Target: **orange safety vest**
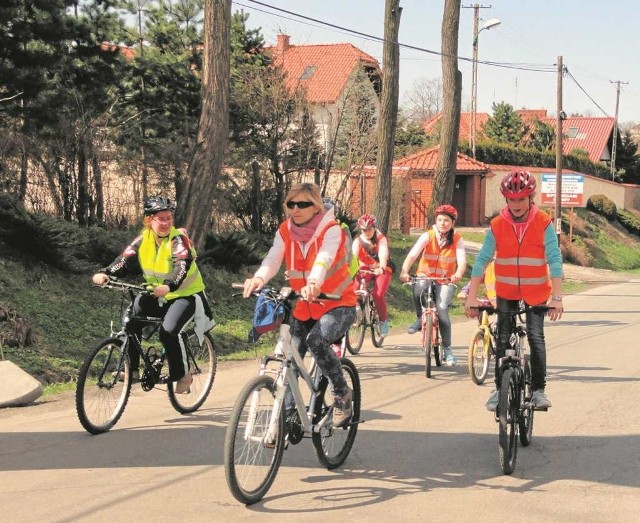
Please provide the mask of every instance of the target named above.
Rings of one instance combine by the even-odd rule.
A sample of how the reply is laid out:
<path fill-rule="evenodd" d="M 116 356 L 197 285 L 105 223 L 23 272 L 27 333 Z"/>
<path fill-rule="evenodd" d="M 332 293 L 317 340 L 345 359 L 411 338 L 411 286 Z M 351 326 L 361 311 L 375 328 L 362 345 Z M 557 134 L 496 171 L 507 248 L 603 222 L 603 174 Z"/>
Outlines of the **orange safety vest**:
<path fill-rule="evenodd" d="M 363 241 L 359 238 L 359 248 L 357 256 L 358 258 L 360 268 L 370 268 L 379 263 L 379 258 L 378 254 L 379 248 L 379 243 L 372 245 L 370 250 L 365 247 Z M 393 270 L 388 265 L 385 269 L 385 272 L 391 274 Z"/>
<path fill-rule="evenodd" d="M 354 307 L 356 303 L 355 284 L 350 274 L 347 259 L 344 235 L 341 235 L 341 241 L 334 261 L 327 271 L 325 279 L 320 289 L 323 294 L 336 294 L 342 297 L 338 300 L 325 300 L 321 302 L 310 303 L 299 299 L 293 311 L 294 318 L 305 321 L 311 318 L 317 319 L 333 308 L 344 306 Z M 279 231 L 285 243 L 285 262 L 291 287 L 294 291 L 300 291 L 307 283 L 307 279 L 313 266 L 320 247 L 329 228 L 334 226 L 341 227 L 336 221 L 328 223 L 320 233 L 312 242 L 305 257 L 301 247 L 297 242 L 291 240 L 288 220 L 280 224 Z"/>
<path fill-rule="evenodd" d="M 429 241 L 423 250 L 418 269 L 418 274 L 423 274 L 429 277 L 436 277 L 443 278 L 452 276 L 455 272 L 457 267 L 457 261 L 456 252 L 458 243 L 461 238 L 460 233 L 454 232 L 452 244 L 440 249 L 434 230 L 429 231 Z"/>
<path fill-rule="evenodd" d="M 538 211 L 527 227 L 521 242 L 519 242 L 512 224 L 499 215 L 493 219 L 490 225 L 496 241 L 496 250 L 497 256 L 495 261 L 496 289 L 497 295 L 504 299 L 513 300 L 523 299 L 528 305 L 536 305 L 545 303 L 548 299 L 552 289 L 545 255 L 544 236 L 545 229 L 551 222 L 551 218 L 542 211 Z"/>

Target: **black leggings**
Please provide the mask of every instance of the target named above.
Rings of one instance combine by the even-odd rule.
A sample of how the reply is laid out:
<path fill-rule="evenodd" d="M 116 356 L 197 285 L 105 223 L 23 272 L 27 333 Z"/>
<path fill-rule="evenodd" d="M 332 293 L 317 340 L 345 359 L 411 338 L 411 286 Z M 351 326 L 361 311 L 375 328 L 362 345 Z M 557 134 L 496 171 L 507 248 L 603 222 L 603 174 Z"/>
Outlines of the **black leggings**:
<path fill-rule="evenodd" d="M 186 351 L 180 334 L 184 328 L 193 318 L 196 307 L 196 296 L 181 297 L 161 304 L 157 298 L 149 295 L 138 295 L 134 303 L 134 313 L 131 323 L 131 328 L 140 339 L 143 323 L 136 321 L 135 316 L 147 316 L 163 318 L 159 333 L 160 342 L 166 350 L 169 364 L 169 377 L 171 381 L 177 381 L 185 375 L 188 363 Z M 131 357 L 131 366 L 133 371 L 137 371 L 140 363 L 139 357 Z"/>

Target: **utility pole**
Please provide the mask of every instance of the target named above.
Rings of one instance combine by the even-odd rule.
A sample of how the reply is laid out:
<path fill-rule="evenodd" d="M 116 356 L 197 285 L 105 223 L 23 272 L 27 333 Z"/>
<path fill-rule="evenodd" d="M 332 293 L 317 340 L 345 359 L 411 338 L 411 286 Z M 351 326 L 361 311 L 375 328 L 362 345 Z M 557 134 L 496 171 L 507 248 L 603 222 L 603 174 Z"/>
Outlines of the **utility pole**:
<path fill-rule="evenodd" d="M 560 246 L 561 225 L 561 206 L 562 184 L 563 156 L 562 147 L 563 149 L 563 141 L 562 122 L 565 116 L 562 107 L 562 94 L 563 84 L 562 79 L 564 71 L 563 60 L 563 56 L 558 56 L 557 63 L 557 108 L 556 131 L 556 176 L 555 199 L 555 223 L 557 236 L 558 246 Z"/>
<path fill-rule="evenodd" d="M 469 139 L 473 158 L 476 159 L 476 139 L 477 107 L 477 70 L 478 52 L 479 20 L 479 10 L 482 8 L 491 8 L 491 5 L 485 6 L 486 5 L 475 4 L 462 7 L 465 8 L 473 8 L 474 12 L 472 51 L 472 80 L 471 109 L 470 135 Z"/>
<path fill-rule="evenodd" d="M 611 83 L 617 84 L 617 90 L 614 121 L 613 138 L 611 158 L 611 169 L 612 181 L 615 181 L 615 166 L 616 156 L 617 142 L 618 120 L 619 101 L 620 95 L 620 84 L 628 84 L 628 82 L 623 82 L 619 80 L 617 81 L 611 81 Z"/>

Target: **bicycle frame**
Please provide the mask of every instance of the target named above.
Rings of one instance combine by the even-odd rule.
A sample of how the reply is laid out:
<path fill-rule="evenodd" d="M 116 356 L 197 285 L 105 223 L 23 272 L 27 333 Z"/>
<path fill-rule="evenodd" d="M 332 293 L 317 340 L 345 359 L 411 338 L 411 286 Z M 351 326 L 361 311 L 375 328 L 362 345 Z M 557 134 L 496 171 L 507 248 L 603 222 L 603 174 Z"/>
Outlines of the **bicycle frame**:
<path fill-rule="evenodd" d="M 435 345 L 440 345 L 439 320 L 435 303 L 435 281 L 431 279 L 426 287 L 423 291 L 421 298 L 422 314 L 421 318 L 422 326 L 422 335 L 423 343 L 427 334 L 426 331 L 427 319 L 428 315 L 431 315 L 433 319 L 432 326 L 432 339 Z M 424 299 L 426 295 L 426 300 Z"/>

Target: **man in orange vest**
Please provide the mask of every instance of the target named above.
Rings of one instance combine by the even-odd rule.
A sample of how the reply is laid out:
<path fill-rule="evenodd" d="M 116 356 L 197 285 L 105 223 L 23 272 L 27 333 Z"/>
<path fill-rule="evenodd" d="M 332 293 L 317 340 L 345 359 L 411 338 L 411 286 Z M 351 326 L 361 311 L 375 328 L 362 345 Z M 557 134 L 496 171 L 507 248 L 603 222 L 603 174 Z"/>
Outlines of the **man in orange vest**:
<path fill-rule="evenodd" d="M 478 311 L 473 308 L 478 306 L 477 293 L 485 268 L 496 254 L 495 265 L 498 320 L 498 334 L 496 364 L 496 389 L 492 392 L 486 405 L 487 410 L 495 411 L 498 403 L 498 363 L 509 344 L 510 318 L 509 312 L 518 310 L 520 299 L 530 306 L 547 304 L 551 309 L 546 313 L 529 309 L 526 313 L 526 325 L 531 354 L 533 402 L 535 408 L 546 409 L 552 406 L 545 393 L 546 377 L 546 349 L 543 325 L 545 313 L 553 320 L 561 318 L 563 311 L 561 287 L 562 277 L 562 257 L 551 218 L 533 203 L 536 187 L 536 180 L 528 171 L 516 170 L 506 175 L 501 183 L 501 192 L 507 203 L 498 216 L 492 220 L 472 270 L 469 292 L 465 307 L 468 316 L 476 318 Z"/>

